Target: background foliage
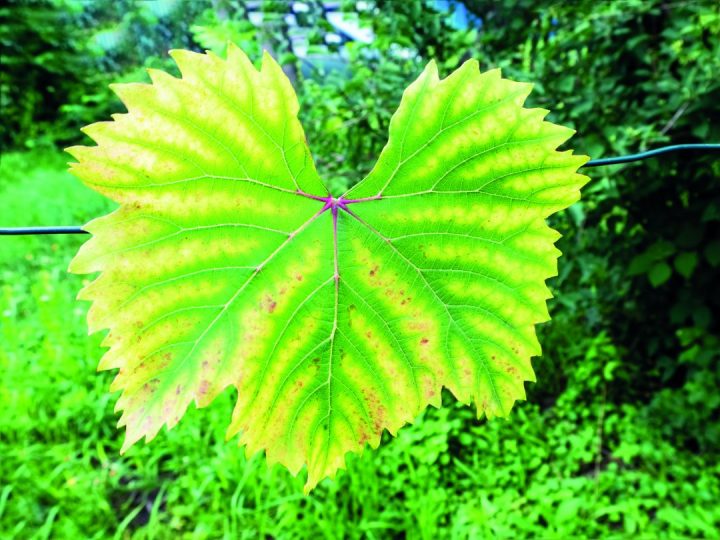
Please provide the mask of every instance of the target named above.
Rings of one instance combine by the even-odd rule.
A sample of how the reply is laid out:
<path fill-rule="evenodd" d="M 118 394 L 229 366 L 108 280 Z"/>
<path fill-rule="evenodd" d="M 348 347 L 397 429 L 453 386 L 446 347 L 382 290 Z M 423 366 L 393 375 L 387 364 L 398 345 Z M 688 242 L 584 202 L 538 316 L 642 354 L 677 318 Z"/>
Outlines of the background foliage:
<path fill-rule="evenodd" d="M 389 445 L 350 461 L 348 471 L 304 498 L 299 480 L 223 441 L 230 394 L 202 412 L 192 411 L 179 427 L 119 457 L 122 433 L 115 430 L 114 399 L 106 392 L 113 374 L 94 374 L 100 336 L 86 337 L 85 306 L 72 300 L 82 282 L 64 271 L 82 237 L 5 237 L 0 243 L 0 535 L 4 538 L 146 537 L 151 538 L 285 537 L 536 538 L 717 538 L 720 525 L 720 319 L 720 162 L 716 156 L 683 154 L 628 165 L 587 170 L 592 179 L 579 202 L 553 223 L 564 233 L 556 298 L 550 303 L 553 322 L 541 328 L 544 355 L 534 361 L 539 383 L 528 386 L 529 401 L 517 405 L 509 421 L 477 422 L 471 409 L 453 405 L 426 413 Z M 468 57 L 478 58 L 483 69 L 500 66 L 508 77 L 536 83 L 530 104 L 551 109 L 550 119 L 578 129 L 570 146 L 595 158 L 673 143 L 720 141 L 720 125 L 712 121 L 720 103 L 720 14 L 716 2 L 644 0 L 555 4 L 531 1 L 400 2 L 385 0 L 343 3 L 339 8 L 374 34 L 369 42 L 346 39 L 328 23 L 336 3 L 308 1 L 289 19 L 294 4 L 277 1 L 11 1 L 0 10 L 2 20 L 0 214 L 3 226 L 81 223 L 109 209 L 106 203 L 67 175 L 59 148 L 82 141 L 78 128 L 123 109 L 106 87 L 112 81 L 145 80 L 144 67 L 174 69 L 165 51 L 170 48 L 211 49 L 222 55 L 227 39 L 236 42 L 257 59 L 263 46 L 280 58 L 300 97 L 302 120 L 321 172 L 336 193 L 363 177 L 386 141 L 388 123 L 402 92 L 429 58 L 437 58 L 445 75 Z"/>

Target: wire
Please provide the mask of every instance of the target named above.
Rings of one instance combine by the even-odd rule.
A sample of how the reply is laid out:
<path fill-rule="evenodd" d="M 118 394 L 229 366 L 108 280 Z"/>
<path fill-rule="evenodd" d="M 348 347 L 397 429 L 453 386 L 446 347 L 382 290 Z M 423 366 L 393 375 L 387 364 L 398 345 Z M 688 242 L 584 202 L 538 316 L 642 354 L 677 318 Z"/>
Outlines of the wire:
<path fill-rule="evenodd" d="M 29 227 L 7 228 L 0 228 L 0 236 L 7 235 L 22 235 L 45 234 L 49 235 L 56 234 L 90 234 L 78 226 L 51 226 L 49 227 Z"/>
<path fill-rule="evenodd" d="M 591 167 L 615 165 L 646 159 L 670 152 L 695 150 L 716 151 L 720 151 L 720 144 L 681 144 L 662 147 L 644 152 L 614 157 L 591 160 L 584 164 L 583 167 Z M 29 227 L 7 228 L 0 228 L 0 236 L 6 235 L 65 234 L 90 234 L 79 226 L 52 226 L 50 227 Z"/>
<path fill-rule="evenodd" d="M 693 150 L 711 150 L 720 151 L 720 144 L 681 144 L 677 145 L 666 146 L 640 153 L 601 159 L 592 160 L 587 162 L 583 167 L 591 167 L 611 165 L 621 164 L 645 159 L 669 152 Z"/>

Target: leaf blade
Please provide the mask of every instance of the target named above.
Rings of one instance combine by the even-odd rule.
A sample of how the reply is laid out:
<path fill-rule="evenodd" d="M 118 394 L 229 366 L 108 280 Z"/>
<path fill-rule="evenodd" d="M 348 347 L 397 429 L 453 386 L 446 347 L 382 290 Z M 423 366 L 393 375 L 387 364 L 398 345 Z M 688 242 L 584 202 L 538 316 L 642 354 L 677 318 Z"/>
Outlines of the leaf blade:
<path fill-rule="evenodd" d="M 297 100 L 280 67 L 266 55 L 258 72 L 240 50 L 230 46 L 226 62 L 212 55 L 172 51 L 183 79 L 151 71 L 152 85 L 126 85 L 116 88 L 130 111 L 85 129 L 99 146 L 68 149 L 78 159 L 72 170 L 91 187 L 122 204 L 117 211 L 86 226 L 93 235 L 71 263 L 71 272 L 102 274 L 78 295 L 93 302 L 88 317 L 90 330 L 110 328 L 100 369 L 120 369 L 111 390 L 123 390 L 117 405 L 126 434 L 123 452 L 139 439 L 151 440 L 163 425 L 174 426 L 192 401 L 203 407 L 230 385 L 239 391 L 227 437 L 237 435 L 249 454 L 264 449 L 268 463 L 280 462 L 294 473 L 308 466 L 307 491 L 343 466 L 346 453 L 377 446 L 385 429 L 394 434 L 430 404 L 439 406 L 442 387 L 489 417 L 507 415 L 515 400 L 524 398 L 524 382 L 535 379 L 529 357 L 540 354 L 534 324 L 548 320 L 546 279 L 557 273 L 557 233 L 545 225 L 545 218 L 575 201 L 586 179 L 575 172 L 586 158 L 555 150 L 572 132 L 543 121 L 546 111 L 521 108 L 531 86 L 502 79 L 498 70 L 480 74 L 476 62 L 469 62 L 442 81 L 433 62 L 408 89 L 391 123 L 390 138 L 373 171 L 339 200 L 327 195 L 314 167 L 297 115 Z"/>

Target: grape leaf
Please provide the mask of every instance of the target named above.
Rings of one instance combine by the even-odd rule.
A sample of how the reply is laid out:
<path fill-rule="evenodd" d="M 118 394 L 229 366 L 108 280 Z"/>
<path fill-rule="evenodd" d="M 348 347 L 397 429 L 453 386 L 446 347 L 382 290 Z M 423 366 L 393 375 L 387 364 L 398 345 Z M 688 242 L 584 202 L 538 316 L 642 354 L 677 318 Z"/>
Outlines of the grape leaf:
<path fill-rule="evenodd" d="M 230 385 L 238 390 L 228 436 L 238 435 L 250 454 L 264 449 L 268 463 L 279 462 L 295 473 L 307 465 L 307 491 L 343 466 L 346 453 L 377 447 L 384 429 L 393 434 L 430 404 L 439 406 L 443 386 L 488 417 L 507 415 L 515 400 L 524 398 L 524 381 L 535 380 L 529 357 L 541 354 L 533 325 L 548 320 L 546 279 L 556 274 L 558 233 L 546 225 L 544 218 L 576 201 L 586 178 L 575 172 L 588 158 L 556 149 L 573 131 L 544 121 L 547 111 L 521 107 L 532 86 L 503 79 L 497 69 L 482 74 L 472 60 L 441 81 L 433 61 L 406 91 L 391 122 L 389 140 L 372 172 L 341 198 L 328 194 L 316 171 L 298 117 L 298 103 L 290 83 L 267 53 L 259 71 L 237 47 L 229 46 L 227 58 L 176 50 L 171 53 L 181 70 L 181 79 L 150 69 L 152 84 L 121 84 L 113 87 L 129 111 L 84 129 L 98 145 L 67 149 L 77 160 L 70 169 L 89 186 L 120 204 L 119 209 L 86 225 L 92 236 L 70 264 L 72 273 L 101 273 L 78 297 L 93 302 L 88 317 L 90 331 L 109 329 L 99 369 L 119 369 L 111 390 L 123 390 L 117 405 L 126 434 L 123 452 L 141 438 L 153 439 L 163 425 L 175 426 L 191 402 L 204 407 Z"/>

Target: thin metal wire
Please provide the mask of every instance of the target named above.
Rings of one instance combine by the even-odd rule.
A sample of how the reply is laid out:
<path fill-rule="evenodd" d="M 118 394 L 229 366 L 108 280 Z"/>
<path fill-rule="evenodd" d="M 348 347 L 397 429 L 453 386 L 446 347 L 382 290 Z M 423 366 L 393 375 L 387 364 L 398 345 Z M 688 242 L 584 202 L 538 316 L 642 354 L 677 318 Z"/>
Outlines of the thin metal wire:
<path fill-rule="evenodd" d="M 639 153 L 621 156 L 591 160 L 586 163 L 583 167 L 592 167 L 612 165 L 616 165 L 646 159 L 670 152 L 699 150 L 710 151 L 720 151 L 720 144 L 680 144 L 662 147 Z M 57 234 L 90 234 L 79 226 L 51 226 L 49 227 L 32 227 L 0 228 L 0 236 L 7 235 L 27 235 L 44 234 L 48 235 Z"/>
<path fill-rule="evenodd" d="M 5 235 L 22 235 L 45 234 L 49 235 L 56 234 L 90 234 L 78 226 L 56 226 L 54 227 L 30 227 L 8 228 L 0 228 L 0 236 Z"/>
<path fill-rule="evenodd" d="M 640 153 L 608 158 L 604 158 L 588 161 L 583 167 L 593 167 L 600 166 L 621 164 L 645 159 L 669 152 L 695 150 L 711 150 L 720 151 L 720 144 L 681 144 L 677 145 L 666 146 Z"/>

